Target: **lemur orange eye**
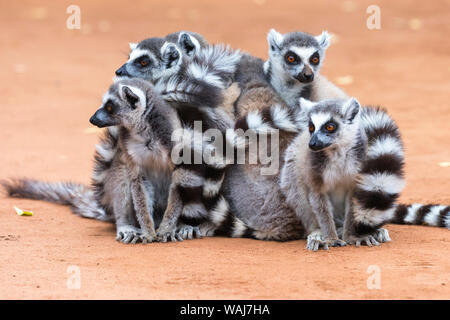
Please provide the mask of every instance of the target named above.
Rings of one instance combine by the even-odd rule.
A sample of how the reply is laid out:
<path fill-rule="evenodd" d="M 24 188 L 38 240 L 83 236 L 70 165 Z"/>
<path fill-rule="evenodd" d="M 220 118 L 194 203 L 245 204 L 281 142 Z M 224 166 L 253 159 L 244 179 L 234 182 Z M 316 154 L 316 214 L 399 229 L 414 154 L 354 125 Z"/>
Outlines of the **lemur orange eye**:
<path fill-rule="evenodd" d="M 108 104 L 108 106 L 107 104 L 105 108 L 109 114 L 110 113 L 111 113 L 113 109 L 112 105 Z"/>
<path fill-rule="evenodd" d="M 313 124 L 310 124 L 309 127 L 309 132 L 312 133 L 314 132 L 315 128 Z"/>
<path fill-rule="evenodd" d="M 333 132 L 336 128 L 336 126 L 334 124 L 330 123 L 326 125 L 326 130 L 329 132 Z"/>
<path fill-rule="evenodd" d="M 142 58 L 139 62 L 142 67 L 143 65 L 143 67 L 147 65 L 148 63 L 149 62 L 143 59 Z"/>
<path fill-rule="evenodd" d="M 310 63 L 314 65 L 315 65 L 319 64 L 320 58 L 319 54 L 317 53 L 319 52 L 315 52 L 310 58 Z"/>
<path fill-rule="evenodd" d="M 284 57 L 286 63 L 291 64 L 298 64 L 300 59 L 298 57 L 296 54 L 290 51 L 289 52 L 288 51 Z"/>

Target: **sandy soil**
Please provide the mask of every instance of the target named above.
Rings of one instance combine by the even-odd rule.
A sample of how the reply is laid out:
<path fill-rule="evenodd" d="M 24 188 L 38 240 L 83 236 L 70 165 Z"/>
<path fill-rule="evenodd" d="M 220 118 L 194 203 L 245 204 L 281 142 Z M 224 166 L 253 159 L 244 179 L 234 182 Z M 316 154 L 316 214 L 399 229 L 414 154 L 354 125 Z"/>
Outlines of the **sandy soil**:
<path fill-rule="evenodd" d="M 0 41 L 1 45 L 0 108 L 0 177 L 28 176 L 55 181 L 65 179 L 88 183 L 92 166 L 92 158 L 98 133 L 87 121 L 99 104 L 103 93 L 109 85 L 114 71 L 127 58 L 128 42 L 183 29 L 201 32 L 212 42 L 226 42 L 265 58 L 267 50 L 266 33 L 273 26 L 283 33 L 296 29 L 318 34 L 324 28 L 335 34 L 335 40 L 328 52 L 323 73 L 365 103 L 380 104 L 388 107 L 403 132 L 407 156 L 407 187 L 400 200 L 406 202 L 434 202 L 450 204 L 449 130 L 450 48 L 450 1 L 377 1 L 381 9 L 382 30 L 369 31 L 366 27 L 366 7 L 374 1 L 285 1 L 265 0 L 199 1 L 194 5 L 182 0 L 164 1 L 75 1 L 81 8 L 82 30 L 66 30 L 66 8 L 74 1 L 12 1 L 0 0 Z M 37 201 L 11 199 L 0 197 L 0 299 L 32 298 L 57 299 L 103 298 L 196 299 L 328 299 L 450 298 L 450 232 L 444 229 L 408 226 L 387 226 L 394 241 L 375 248 L 338 248 L 326 252 L 310 253 L 305 250 L 305 240 L 281 243 L 236 239 L 214 238 L 166 244 L 124 245 L 115 242 L 113 225 L 76 217 L 65 207 Z M 68 290 L 68 266 L 78 266 L 81 273 L 81 289 Z M 368 267 L 379 266 L 382 286 L 374 290 L 367 289 Z M 33 217 L 19 217 L 13 210 L 13 205 L 36 212 Z"/>

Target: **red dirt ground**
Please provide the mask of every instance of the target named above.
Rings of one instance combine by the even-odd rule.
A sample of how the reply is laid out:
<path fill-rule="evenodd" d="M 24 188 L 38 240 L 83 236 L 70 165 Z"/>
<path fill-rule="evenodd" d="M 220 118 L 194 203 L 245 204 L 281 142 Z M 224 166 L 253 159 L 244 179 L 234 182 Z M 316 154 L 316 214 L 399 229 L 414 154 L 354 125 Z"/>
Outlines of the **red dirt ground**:
<path fill-rule="evenodd" d="M 364 103 L 380 104 L 388 108 L 403 132 L 407 157 L 407 187 L 401 198 L 403 202 L 433 202 L 450 204 L 449 92 L 450 86 L 450 1 L 376 1 L 381 9 L 381 30 L 370 31 L 366 27 L 366 8 L 374 1 L 282 1 L 268 0 L 198 1 L 192 4 L 182 0 L 164 1 L 11 1 L 1 0 L 0 15 L 1 107 L 0 128 L 0 177 L 27 176 L 55 181 L 63 179 L 89 183 L 94 147 L 98 138 L 88 120 L 99 104 L 112 79 L 114 70 L 127 58 L 128 42 L 183 29 L 197 31 L 213 42 L 225 42 L 264 58 L 267 52 L 266 33 L 273 26 L 281 32 L 301 30 L 317 34 L 325 28 L 337 36 L 328 53 L 322 72 Z M 65 207 L 38 201 L 12 199 L 0 197 L 0 299 L 78 299 L 82 298 L 209 299 L 419 299 L 450 299 L 450 232 L 444 229 L 408 226 L 388 226 L 393 242 L 374 248 L 334 248 L 327 252 L 307 253 L 304 240 L 282 243 L 237 239 L 213 238 L 165 244 L 125 245 L 115 242 L 113 225 L 76 217 Z M 74 2 L 81 7 L 82 30 L 66 30 L 66 8 Z M 67 267 L 77 265 L 81 272 L 81 289 L 72 291 L 67 288 Z M 381 271 L 381 289 L 369 290 L 366 285 L 369 265 L 378 265 Z M 19 217 L 13 210 L 13 205 L 34 211 L 34 217 Z"/>

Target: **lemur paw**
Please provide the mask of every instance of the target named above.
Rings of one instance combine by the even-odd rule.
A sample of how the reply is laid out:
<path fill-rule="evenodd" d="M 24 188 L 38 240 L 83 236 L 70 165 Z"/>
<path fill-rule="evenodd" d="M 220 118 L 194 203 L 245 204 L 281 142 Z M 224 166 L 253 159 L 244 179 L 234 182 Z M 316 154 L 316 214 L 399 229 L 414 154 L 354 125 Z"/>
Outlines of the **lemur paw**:
<path fill-rule="evenodd" d="M 208 222 L 206 222 L 199 225 L 200 234 L 201 233 L 203 237 L 210 237 L 214 236 L 214 234 L 217 228 L 218 227 L 213 224 Z"/>
<path fill-rule="evenodd" d="M 377 240 L 379 243 L 390 242 L 391 240 L 388 230 L 387 230 L 383 228 L 378 228 L 380 229 L 377 229 L 374 235 L 374 236 Z"/>
<path fill-rule="evenodd" d="M 307 249 L 313 251 L 318 251 L 321 247 L 325 250 L 329 250 L 329 247 L 344 246 L 346 245 L 346 242 L 340 239 L 325 239 L 321 232 L 319 231 L 315 231 L 308 235 L 307 240 Z"/>
<path fill-rule="evenodd" d="M 157 237 L 159 242 L 161 242 L 165 243 L 168 241 L 176 242 L 177 241 L 183 241 L 183 239 L 175 230 L 173 231 L 162 233 L 158 233 L 158 235 Z"/>
<path fill-rule="evenodd" d="M 168 240 L 174 242 L 179 241 L 183 241 L 183 238 L 177 233 L 175 228 L 160 226 L 160 227 L 157 232 L 157 238 L 159 242 L 161 242 L 166 243 Z"/>
<path fill-rule="evenodd" d="M 163 222 L 159 227 L 157 231 L 157 240 L 160 242 L 166 242 L 169 240 L 175 243 L 178 239 L 180 241 L 184 240 L 180 237 L 179 237 L 176 231 L 177 231 L 175 226 L 170 226 L 172 225 Z"/>
<path fill-rule="evenodd" d="M 387 230 L 383 228 L 378 228 L 374 233 L 370 235 L 358 236 L 350 236 L 347 240 L 348 243 L 353 245 L 353 243 L 356 247 L 360 247 L 361 245 L 365 245 L 370 247 L 373 246 L 378 246 L 382 243 L 391 241 L 391 239 Z"/>
<path fill-rule="evenodd" d="M 151 243 L 157 240 L 157 237 L 155 232 L 151 232 L 149 233 L 145 233 L 141 234 L 139 239 L 143 244 L 150 243 Z"/>
<path fill-rule="evenodd" d="M 346 240 L 348 244 L 355 245 L 356 247 L 360 247 L 361 245 L 365 245 L 369 247 L 375 246 L 379 246 L 380 244 L 377 240 L 373 235 L 364 235 L 366 236 L 362 236 L 356 237 L 358 236 L 354 236 L 348 237 L 350 238 Z"/>
<path fill-rule="evenodd" d="M 178 232 L 177 235 L 178 236 L 185 240 L 187 239 L 190 240 L 198 238 L 202 238 L 203 236 L 199 228 L 199 227 L 190 226 L 186 225 L 186 226 L 181 227 Z"/>
<path fill-rule="evenodd" d="M 116 236 L 116 240 L 122 243 L 126 244 L 133 243 L 133 244 L 140 240 L 141 235 L 141 231 L 140 229 L 130 225 L 127 225 L 123 226 L 119 226 L 117 227 Z"/>

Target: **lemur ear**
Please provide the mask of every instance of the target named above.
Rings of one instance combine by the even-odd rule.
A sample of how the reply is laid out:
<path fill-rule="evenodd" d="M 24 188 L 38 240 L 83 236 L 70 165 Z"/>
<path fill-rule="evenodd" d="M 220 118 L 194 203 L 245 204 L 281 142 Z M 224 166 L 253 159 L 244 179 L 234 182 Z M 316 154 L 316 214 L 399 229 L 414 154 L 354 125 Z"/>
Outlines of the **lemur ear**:
<path fill-rule="evenodd" d="M 324 50 L 328 48 L 330 44 L 330 41 L 331 37 L 327 31 L 324 31 L 319 35 L 314 38 L 318 41 L 320 47 Z"/>
<path fill-rule="evenodd" d="M 361 106 L 357 99 L 355 98 L 351 98 L 345 102 L 342 108 L 342 112 L 345 120 L 349 123 L 351 123 L 355 118 L 358 113 L 359 113 Z"/>
<path fill-rule="evenodd" d="M 130 41 L 129 46 L 131 50 L 134 50 L 137 46 L 139 44 L 135 43 L 131 43 Z"/>
<path fill-rule="evenodd" d="M 127 101 L 131 106 L 134 109 L 138 107 L 145 106 L 146 104 L 146 99 L 145 95 L 143 91 L 137 88 L 123 85 L 121 88 L 120 92 L 121 98 Z"/>
<path fill-rule="evenodd" d="M 189 34 L 185 32 L 181 32 L 179 36 L 178 43 L 178 44 L 185 53 L 189 56 L 191 56 L 195 54 L 200 48 L 200 44 L 198 40 L 196 38 Z"/>
<path fill-rule="evenodd" d="M 282 48 L 281 47 L 283 40 L 283 35 L 278 32 L 274 29 L 271 29 L 268 34 L 267 39 L 270 47 L 270 51 L 278 51 Z"/>
<path fill-rule="evenodd" d="M 165 42 L 161 49 L 161 57 L 165 64 L 167 69 L 177 64 L 177 62 L 182 59 L 181 58 L 182 54 L 180 49 L 173 43 L 167 42 Z"/>
<path fill-rule="evenodd" d="M 299 105 L 300 109 L 302 112 L 306 112 L 312 109 L 316 104 L 316 103 L 302 97 L 299 100 Z"/>

